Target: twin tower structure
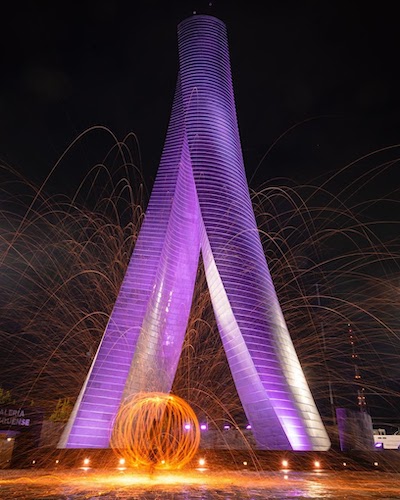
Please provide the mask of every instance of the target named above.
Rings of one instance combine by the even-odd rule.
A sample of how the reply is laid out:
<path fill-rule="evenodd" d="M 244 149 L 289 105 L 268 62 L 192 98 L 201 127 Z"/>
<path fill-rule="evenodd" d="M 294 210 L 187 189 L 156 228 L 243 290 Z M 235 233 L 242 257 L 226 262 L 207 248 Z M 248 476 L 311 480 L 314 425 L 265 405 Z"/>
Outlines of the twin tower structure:
<path fill-rule="evenodd" d="M 200 253 L 202 258 L 217 324 L 236 387 L 259 449 L 312 450 L 328 450 L 330 442 L 305 378 L 286 326 L 268 268 L 257 228 L 245 174 L 233 93 L 226 27 L 220 19 L 206 15 L 193 15 L 178 25 L 179 72 L 170 121 L 158 172 L 142 227 L 116 302 L 97 353 L 59 445 L 63 448 L 109 448 L 113 421 L 121 403 L 136 393 L 157 391 L 168 393 L 171 389 L 181 352 L 191 306 Z"/>

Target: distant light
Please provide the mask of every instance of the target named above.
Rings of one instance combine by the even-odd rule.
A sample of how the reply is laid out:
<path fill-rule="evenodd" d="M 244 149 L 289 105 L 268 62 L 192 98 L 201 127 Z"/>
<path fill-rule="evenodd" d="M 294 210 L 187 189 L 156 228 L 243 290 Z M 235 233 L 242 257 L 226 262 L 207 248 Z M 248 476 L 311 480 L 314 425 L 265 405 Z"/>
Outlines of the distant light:
<path fill-rule="evenodd" d="M 85 458 L 83 462 L 84 465 L 89 465 L 90 461 L 90 459 L 89 458 Z"/>
<path fill-rule="evenodd" d="M 378 466 L 380 464 L 378 462 L 374 462 L 374 466 Z"/>
<path fill-rule="evenodd" d="M 32 460 L 32 464 L 35 464 L 36 462 L 36 460 Z"/>
<path fill-rule="evenodd" d="M 200 427 L 201 430 L 207 430 L 207 425 L 205 424 L 201 424 Z"/>
<path fill-rule="evenodd" d="M 343 462 L 343 466 L 345 466 L 346 468 L 347 464 L 346 462 L 345 462 Z"/>
<path fill-rule="evenodd" d="M 284 476 L 285 481 L 286 480 L 288 479 L 288 475 L 286 473 Z"/>
<path fill-rule="evenodd" d="M 185 424 L 184 428 L 187 430 L 190 430 L 191 429 L 191 425 L 189 424 Z"/>
<path fill-rule="evenodd" d="M 315 468 L 319 468 L 320 466 L 320 462 L 316 460 L 315 462 L 314 460 L 314 466 Z"/>
<path fill-rule="evenodd" d="M 243 465 L 247 466 L 247 464 L 248 464 L 246 460 L 245 462 L 244 460 Z"/>
<path fill-rule="evenodd" d="M 200 458 L 198 462 L 200 466 L 204 466 L 206 462 L 204 458 Z"/>
<path fill-rule="evenodd" d="M 58 458 L 55 462 L 57 465 L 59 463 L 59 459 Z"/>
<path fill-rule="evenodd" d="M 122 465 L 126 464 L 125 463 L 125 459 L 123 458 L 122 458 L 119 460 L 119 464 Z"/>
<path fill-rule="evenodd" d="M 289 464 L 287 460 L 285 459 L 283 460 L 282 461 L 282 466 L 286 468 L 286 466 L 287 468 Z"/>
<path fill-rule="evenodd" d="M 252 428 L 250 424 L 249 423 L 246 427 L 246 429 L 250 430 Z"/>
<path fill-rule="evenodd" d="M 9 437 L 7 439 L 8 442 L 12 441 L 12 439 L 13 438 Z"/>
<path fill-rule="evenodd" d="M 231 429 L 230 428 L 230 425 L 224 425 L 224 429 L 227 430 Z"/>
<path fill-rule="evenodd" d="M 163 460 L 162 459 L 161 464 L 165 464 L 165 460 Z"/>

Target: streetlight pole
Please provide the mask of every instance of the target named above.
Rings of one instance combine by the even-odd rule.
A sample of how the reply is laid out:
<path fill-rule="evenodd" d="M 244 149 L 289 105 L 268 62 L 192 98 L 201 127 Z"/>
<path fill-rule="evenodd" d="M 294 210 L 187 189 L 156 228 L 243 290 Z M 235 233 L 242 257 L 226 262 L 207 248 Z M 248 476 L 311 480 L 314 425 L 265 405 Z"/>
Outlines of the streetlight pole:
<path fill-rule="evenodd" d="M 329 399 L 331 412 L 332 425 L 336 425 L 336 417 L 334 403 L 333 391 L 331 379 L 330 374 L 330 370 L 326 358 L 326 341 L 323 321 L 320 321 L 320 333 L 322 341 L 322 346 L 323 360 L 325 368 L 327 375 L 327 379 Z M 318 308 L 321 309 L 321 300 L 318 282 L 315 286 L 316 287 L 316 291 Z"/>

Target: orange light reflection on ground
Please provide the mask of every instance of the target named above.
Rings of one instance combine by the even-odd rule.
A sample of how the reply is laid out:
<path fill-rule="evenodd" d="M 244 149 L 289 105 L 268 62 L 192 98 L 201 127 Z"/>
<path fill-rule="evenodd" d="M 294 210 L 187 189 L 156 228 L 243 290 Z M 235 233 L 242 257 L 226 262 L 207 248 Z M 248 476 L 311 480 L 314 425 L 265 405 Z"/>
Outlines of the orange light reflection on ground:
<path fill-rule="evenodd" d="M 165 494 L 165 498 L 173 498 L 176 493 L 185 490 L 189 486 L 195 491 L 199 491 L 207 498 L 229 498 L 240 491 L 244 499 L 251 495 L 255 499 L 264 499 L 273 494 L 274 498 L 281 499 L 296 496 L 326 498 L 363 498 L 367 495 L 369 499 L 397 498 L 400 490 L 400 475 L 389 473 L 359 472 L 328 472 L 324 474 L 313 472 L 296 472 L 292 473 L 270 472 L 260 472 L 208 471 L 204 473 L 193 471 L 180 471 L 176 472 L 160 471 L 153 474 L 143 471 L 137 473 L 109 471 L 76 471 L 52 474 L 45 470 L 11 471 L 11 470 L 0 471 L 0 490 L 4 498 L 41 499 L 51 495 L 60 495 L 80 498 L 84 492 L 86 499 L 91 495 L 121 494 L 123 499 L 130 495 L 140 498 L 146 498 L 146 492 L 156 490 Z"/>

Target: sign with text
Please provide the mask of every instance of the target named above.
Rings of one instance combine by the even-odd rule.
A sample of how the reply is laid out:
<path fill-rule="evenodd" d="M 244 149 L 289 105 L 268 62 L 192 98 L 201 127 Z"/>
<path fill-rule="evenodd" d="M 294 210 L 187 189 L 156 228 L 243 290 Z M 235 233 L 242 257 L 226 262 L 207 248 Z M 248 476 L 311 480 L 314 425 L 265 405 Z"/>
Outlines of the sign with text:
<path fill-rule="evenodd" d="M 12 405 L 0 405 L 0 430 L 21 431 L 28 431 L 32 426 L 41 425 L 43 418 L 43 410 L 35 407 L 20 407 Z"/>
<path fill-rule="evenodd" d="M 7 428 L 14 427 L 28 427 L 31 423 L 31 418 L 27 418 L 26 414 L 24 409 L 4 408 L 0 408 L 0 428 L 7 427 Z"/>

